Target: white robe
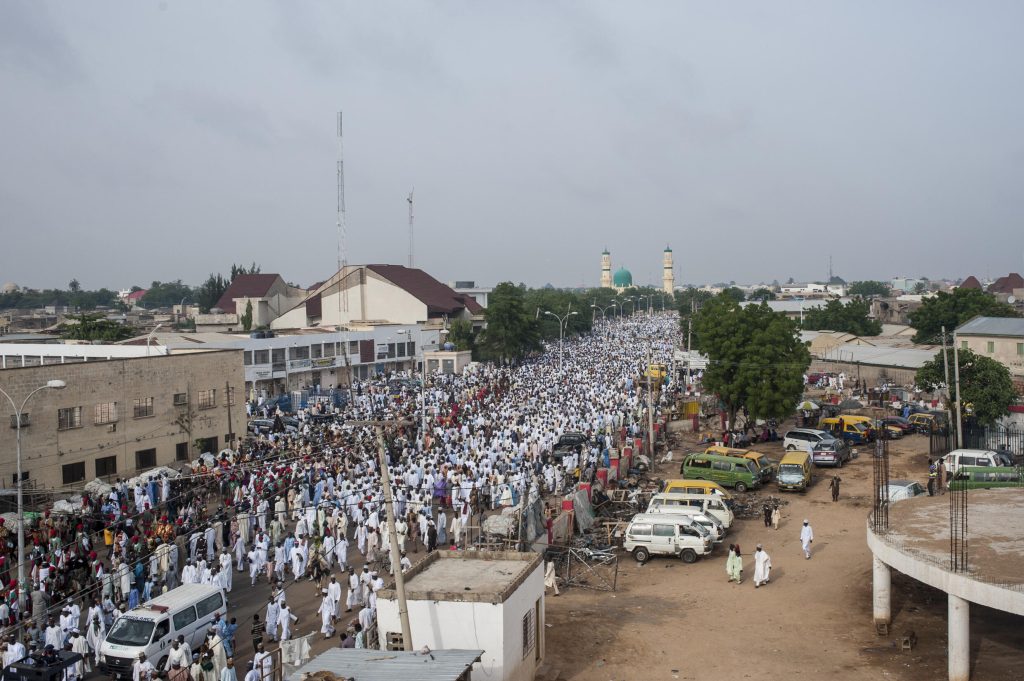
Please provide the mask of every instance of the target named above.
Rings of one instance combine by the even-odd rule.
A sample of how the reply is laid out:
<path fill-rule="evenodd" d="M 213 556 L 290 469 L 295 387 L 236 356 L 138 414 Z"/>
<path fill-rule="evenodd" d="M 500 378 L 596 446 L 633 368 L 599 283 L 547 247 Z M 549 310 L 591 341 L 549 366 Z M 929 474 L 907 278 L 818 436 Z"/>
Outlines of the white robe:
<path fill-rule="evenodd" d="M 765 551 L 761 550 L 755 552 L 754 557 L 755 566 L 754 575 L 754 582 L 756 586 L 766 582 L 770 579 L 771 559 Z"/>
<path fill-rule="evenodd" d="M 336 602 L 329 594 L 323 597 L 321 605 L 317 612 L 322 616 L 322 624 L 321 633 L 327 636 L 331 636 L 334 632 L 333 621 L 336 611 Z"/>

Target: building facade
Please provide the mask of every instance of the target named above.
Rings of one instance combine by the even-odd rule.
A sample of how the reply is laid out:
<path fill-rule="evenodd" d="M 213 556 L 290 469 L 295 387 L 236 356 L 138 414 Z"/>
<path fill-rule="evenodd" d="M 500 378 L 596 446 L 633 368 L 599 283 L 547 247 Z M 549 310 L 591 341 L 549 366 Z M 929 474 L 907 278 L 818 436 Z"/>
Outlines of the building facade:
<path fill-rule="evenodd" d="M 663 276 L 662 289 L 664 293 L 671 295 L 674 293 L 674 272 L 673 253 L 670 247 L 666 246 L 663 255 Z"/>
<path fill-rule="evenodd" d="M 970 349 L 976 354 L 994 359 L 1008 368 L 1020 391 L 1024 386 L 1024 318 L 979 317 L 974 318 L 957 328 L 955 332 L 956 341 L 962 349 Z"/>
<path fill-rule="evenodd" d="M 37 488 L 78 487 L 95 478 L 110 479 L 132 477 L 157 466 L 181 467 L 204 451 L 217 452 L 247 429 L 243 393 L 244 380 L 241 350 L 228 350 L 52 364 L 0 370 L 0 386 L 19 406 L 29 393 L 53 379 L 66 382 L 64 390 L 41 390 L 29 400 L 22 423 L 22 478 Z M 16 418 L 9 402 L 0 395 L 0 479 L 5 487 L 15 486 Z"/>

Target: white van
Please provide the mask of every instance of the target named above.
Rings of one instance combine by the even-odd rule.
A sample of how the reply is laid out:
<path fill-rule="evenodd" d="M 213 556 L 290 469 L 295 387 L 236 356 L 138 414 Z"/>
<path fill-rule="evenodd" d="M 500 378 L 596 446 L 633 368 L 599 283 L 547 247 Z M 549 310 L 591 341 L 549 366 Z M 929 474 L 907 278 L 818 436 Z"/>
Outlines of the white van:
<path fill-rule="evenodd" d="M 976 466 L 997 467 L 1003 465 L 1003 460 L 995 451 L 976 449 L 957 449 L 940 458 L 943 463 L 948 476 L 952 477 L 959 471 L 962 466 Z"/>
<path fill-rule="evenodd" d="M 692 517 L 660 513 L 658 514 L 637 514 L 630 522 L 625 532 L 623 547 L 639 562 L 644 563 L 653 555 L 664 555 L 677 556 L 687 563 L 694 563 L 698 557 L 712 553 L 712 538 L 704 527 L 694 522 Z"/>
<path fill-rule="evenodd" d="M 697 507 L 685 506 L 676 506 L 670 507 L 662 506 L 660 507 L 650 507 L 647 511 L 648 514 L 659 514 L 663 513 L 687 517 L 691 518 L 694 523 L 702 525 L 710 534 L 714 544 L 721 543 L 725 538 L 727 531 L 721 521 L 716 517 L 707 514 L 701 509 Z"/>
<path fill-rule="evenodd" d="M 659 493 L 652 497 L 647 510 L 651 512 L 666 511 L 671 508 L 682 506 L 694 507 L 700 509 L 706 514 L 718 518 L 726 529 L 730 528 L 734 520 L 734 513 L 728 506 L 722 496 L 714 494 L 665 493 Z"/>
<path fill-rule="evenodd" d="M 824 430 L 803 428 L 798 428 L 788 431 L 784 438 L 783 446 L 786 451 L 808 451 L 808 444 L 814 446 L 823 441 L 836 439 L 832 433 Z"/>
<path fill-rule="evenodd" d="M 182 634 L 192 650 L 198 649 L 217 613 L 224 617 L 226 613 L 226 600 L 221 588 L 210 585 L 184 584 L 121 615 L 107 633 L 99 651 L 99 662 L 101 670 L 117 679 L 132 678 L 132 665 L 138 660 L 139 653 L 145 653 L 148 660 L 161 670 L 165 664 L 172 641 Z"/>

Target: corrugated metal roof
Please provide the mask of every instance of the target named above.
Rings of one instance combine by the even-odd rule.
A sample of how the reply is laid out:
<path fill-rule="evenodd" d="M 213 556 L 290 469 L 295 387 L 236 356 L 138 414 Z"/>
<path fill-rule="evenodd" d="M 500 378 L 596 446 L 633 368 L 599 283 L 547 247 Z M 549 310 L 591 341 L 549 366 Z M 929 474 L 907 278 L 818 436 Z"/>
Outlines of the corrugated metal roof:
<path fill-rule="evenodd" d="M 1006 336 L 1024 336 L 1024 318 L 984 317 L 980 316 L 972 319 L 956 329 L 957 335 Z"/>
<path fill-rule="evenodd" d="M 933 349 L 909 348 L 886 346 L 841 345 L 829 349 L 822 353 L 820 359 L 827 360 L 898 368 L 917 369 L 933 359 L 938 351 Z"/>
<path fill-rule="evenodd" d="M 301 681 L 304 674 L 327 670 L 345 678 L 353 678 L 359 681 L 455 681 L 481 657 L 483 650 L 436 650 L 426 654 L 415 652 L 333 648 L 314 658 L 290 676 L 288 681 Z"/>

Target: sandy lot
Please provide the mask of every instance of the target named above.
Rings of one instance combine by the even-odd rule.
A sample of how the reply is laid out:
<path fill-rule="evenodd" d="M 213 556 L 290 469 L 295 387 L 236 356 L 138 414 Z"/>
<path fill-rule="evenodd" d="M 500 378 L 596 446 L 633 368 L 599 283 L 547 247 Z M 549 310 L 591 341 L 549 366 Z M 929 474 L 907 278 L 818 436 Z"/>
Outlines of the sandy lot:
<path fill-rule="evenodd" d="M 865 542 L 865 525 L 871 502 L 871 457 L 861 456 L 839 471 L 843 491 L 839 503 L 832 503 L 827 486 L 833 470 L 817 469 L 814 484 L 806 494 L 788 494 L 779 531 L 765 528 L 761 520 L 738 520 L 725 544 L 739 542 L 745 557 L 744 583 L 728 583 L 725 571 L 726 545 L 692 566 L 667 558 L 654 559 L 642 566 L 623 553 L 615 594 L 574 588 L 547 599 L 546 659 L 541 681 L 682 679 L 703 680 L 805 678 L 932 680 L 946 677 L 946 600 L 944 594 L 894 573 L 893 623 L 888 637 L 877 636 L 871 621 L 871 556 Z M 973 680 L 1024 680 L 1024 628 L 1019 618 L 976 606 L 972 610 Z M 927 438 L 917 434 L 891 444 L 891 477 L 926 480 Z M 754 590 L 752 551 L 761 542 L 773 559 L 772 584 Z M 816 536 L 812 560 L 805 560 L 798 543 L 801 521 L 809 518 Z M 919 645 L 911 652 L 897 652 L 893 644 L 898 635 L 915 631 Z M 694 441 L 681 434 L 672 434 L 673 452 L 696 451 Z M 780 444 L 756 447 L 778 461 L 783 453 Z M 678 465 L 665 464 L 657 469 L 657 477 L 673 477 Z M 772 483 L 766 491 L 778 495 Z"/>

